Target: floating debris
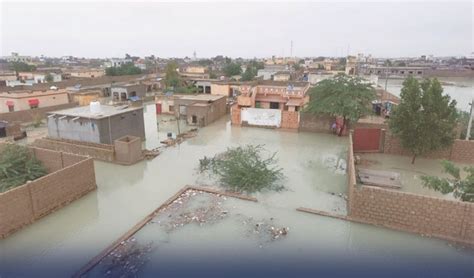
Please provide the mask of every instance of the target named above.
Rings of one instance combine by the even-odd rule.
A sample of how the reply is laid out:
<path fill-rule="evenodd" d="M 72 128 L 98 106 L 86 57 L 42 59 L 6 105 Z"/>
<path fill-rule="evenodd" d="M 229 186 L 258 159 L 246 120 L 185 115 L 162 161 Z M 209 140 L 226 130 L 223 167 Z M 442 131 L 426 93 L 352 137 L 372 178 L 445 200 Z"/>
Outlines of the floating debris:
<path fill-rule="evenodd" d="M 259 245 L 259 248 L 263 248 L 264 244 L 266 244 L 284 237 L 289 233 L 290 227 L 277 227 L 273 222 L 274 218 L 259 220 L 261 221 L 256 221 L 251 217 L 242 220 L 242 224 L 248 226 L 247 235 L 249 237 L 257 237 Z"/>
<path fill-rule="evenodd" d="M 139 244 L 133 236 L 125 241 L 122 241 L 119 246 L 102 259 L 99 264 L 103 266 L 103 272 L 104 276 L 119 277 L 136 277 L 141 268 L 150 260 L 147 256 L 154 248 L 153 242 L 143 245 Z"/>

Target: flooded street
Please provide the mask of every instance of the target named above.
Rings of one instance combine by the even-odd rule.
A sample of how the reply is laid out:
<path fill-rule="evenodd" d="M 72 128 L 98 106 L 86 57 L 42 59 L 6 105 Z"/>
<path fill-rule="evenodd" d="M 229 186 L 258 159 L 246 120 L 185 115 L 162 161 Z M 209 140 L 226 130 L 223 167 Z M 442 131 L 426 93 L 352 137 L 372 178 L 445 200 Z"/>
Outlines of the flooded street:
<path fill-rule="evenodd" d="M 155 159 L 141 162 L 132 166 L 122 166 L 95 161 L 98 190 L 26 227 L 0 242 L 0 277 L 17 277 L 33 271 L 45 271 L 56 277 L 69 277 L 138 222 L 186 185 L 213 186 L 207 178 L 197 174 L 198 160 L 205 156 L 213 156 L 229 147 L 248 144 L 262 144 L 270 153 L 277 152 L 277 157 L 286 177 L 284 184 L 286 190 L 282 192 L 263 192 L 253 195 L 258 199 L 258 203 L 228 198 L 223 204 L 225 210 L 231 211 L 230 215 L 212 225 L 201 227 L 194 222 L 163 237 L 153 259 L 164 263 L 153 267 L 166 267 L 166 262 L 181 257 L 185 259 L 204 253 L 216 258 L 225 253 L 235 256 L 249 252 L 253 254 L 303 254 L 309 258 L 319 258 L 325 255 L 348 254 L 361 258 L 378 257 L 381 262 L 402 261 L 415 256 L 422 261 L 433 257 L 467 266 L 474 264 L 474 254 L 450 246 L 444 241 L 425 238 L 415 235 L 308 214 L 295 211 L 299 206 L 341 214 L 346 213 L 344 196 L 346 192 L 346 155 L 348 139 L 325 134 L 288 132 L 268 129 L 232 127 L 227 117 L 199 130 L 198 136 L 188 139 L 179 145 L 167 148 Z M 278 226 L 291 228 L 287 237 L 259 248 L 262 239 L 242 237 L 246 227 L 241 226 L 242 217 L 257 219 L 274 218 Z M 149 150 L 159 146 L 159 142 L 165 139 L 168 132 L 176 132 L 178 126 L 172 117 L 160 116 L 160 124 L 156 125 L 154 105 L 147 105 L 145 115 L 147 140 L 144 144 Z M 181 132 L 191 128 L 181 122 L 180 126 Z M 147 244 L 146 229 L 142 243 Z"/>

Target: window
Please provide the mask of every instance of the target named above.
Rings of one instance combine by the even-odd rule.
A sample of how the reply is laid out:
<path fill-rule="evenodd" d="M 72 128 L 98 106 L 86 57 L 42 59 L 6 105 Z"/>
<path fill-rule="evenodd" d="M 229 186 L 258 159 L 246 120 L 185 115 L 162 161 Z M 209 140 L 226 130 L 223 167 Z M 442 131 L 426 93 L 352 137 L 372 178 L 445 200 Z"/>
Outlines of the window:
<path fill-rule="evenodd" d="M 300 107 L 299 106 L 295 106 L 295 110 L 297 113 L 300 109 Z"/>
<path fill-rule="evenodd" d="M 261 102 L 260 101 L 256 101 L 255 104 L 255 108 L 261 108 Z"/>
<path fill-rule="evenodd" d="M 270 109 L 279 109 L 279 103 L 277 102 L 270 102 Z"/>
<path fill-rule="evenodd" d="M 8 106 L 9 112 L 14 112 L 14 106 L 13 105 L 10 105 Z"/>
<path fill-rule="evenodd" d="M 172 105 L 169 106 L 169 111 L 172 112 L 174 112 L 174 106 Z"/>
<path fill-rule="evenodd" d="M 197 123 L 197 116 L 193 115 L 192 118 L 192 123 L 195 124 Z"/>
<path fill-rule="evenodd" d="M 38 104 L 31 104 L 30 107 L 30 109 L 37 109 L 38 108 Z"/>

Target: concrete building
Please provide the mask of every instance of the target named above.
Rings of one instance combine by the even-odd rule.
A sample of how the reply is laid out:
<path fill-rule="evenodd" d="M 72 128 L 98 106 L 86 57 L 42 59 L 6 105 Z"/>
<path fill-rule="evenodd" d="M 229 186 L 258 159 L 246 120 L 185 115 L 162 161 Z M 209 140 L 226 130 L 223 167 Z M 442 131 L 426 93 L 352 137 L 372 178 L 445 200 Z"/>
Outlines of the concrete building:
<path fill-rule="evenodd" d="M 108 67 L 119 67 L 126 64 L 134 62 L 130 59 L 114 58 L 113 58 L 111 59 L 105 63 L 105 66 Z"/>
<path fill-rule="evenodd" d="M 232 106 L 231 111 L 231 120 L 232 124 L 241 125 L 266 126 L 271 127 L 295 129 L 299 128 L 299 112 L 309 100 L 308 92 L 310 85 L 308 82 L 296 82 L 258 81 L 251 84 L 244 84 L 239 87 L 240 94 L 237 99 L 237 103 Z"/>
<path fill-rule="evenodd" d="M 70 101 L 78 103 L 79 106 L 86 106 L 90 104 L 91 102 L 100 100 L 102 93 L 103 92 L 99 89 L 90 89 L 86 90 L 82 90 L 74 92 L 69 92 Z"/>
<path fill-rule="evenodd" d="M 196 81 L 195 85 L 198 89 L 198 93 L 211 94 L 212 90 L 212 80 L 200 80 Z"/>
<path fill-rule="evenodd" d="M 28 90 L 16 90 L 0 92 L 0 113 L 4 113 L 17 111 L 28 110 L 52 106 L 61 105 L 69 103 L 68 95 L 65 89 L 54 89 L 54 87 L 49 88 L 51 89 L 39 90 L 34 89 Z"/>
<path fill-rule="evenodd" d="M 114 141 L 128 135 L 138 137 L 145 141 L 145 135 L 143 107 L 114 106 L 100 105 L 91 105 L 89 106 L 82 106 L 48 113 L 47 121 L 49 137 L 59 139 L 65 139 L 96 143 L 110 144 L 114 144 Z"/>
<path fill-rule="evenodd" d="M 125 101 L 131 99 L 137 98 L 139 99 L 143 99 L 146 95 L 147 86 L 144 84 L 127 84 L 123 85 L 113 86 L 111 88 L 111 94 L 113 98 L 114 101 Z"/>
<path fill-rule="evenodd" d="M 347 56 L 346 61 L 345 70 L 345 74 L 350 75 L 355 75 L 356 73 L 357 61 L 357 57 L 355 56 Z"/>
<path fill-rule="evenodd" d="M 198 95 L 186 95 L 168 96 L 156 97 L 157 113 L 169 114 L 173 114 L 178 117 L 186 118 L 189 125 L 201 126 L 205 126 L 215 121 L 226 114 L 226 102 L 227 98 L 226 96 L 212 95 L 205 95 L 202 94 Z"/>
<path fill-rule="evenodd" d="M 280 72 L 276 72 L 273 76 L 273 80 L 276 81 L 289 81 L 291 79 L 291 75 L 289 71 L 278 71 Z"/>

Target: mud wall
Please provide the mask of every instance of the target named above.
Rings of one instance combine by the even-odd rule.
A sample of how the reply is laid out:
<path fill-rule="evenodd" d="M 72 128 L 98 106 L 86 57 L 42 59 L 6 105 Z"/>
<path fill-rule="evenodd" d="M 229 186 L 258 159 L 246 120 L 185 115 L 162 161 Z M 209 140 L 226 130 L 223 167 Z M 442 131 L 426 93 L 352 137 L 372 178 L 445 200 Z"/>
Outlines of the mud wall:
<path fill-rule="evenodd" d="M 47 175 L 6 192 L 0 193 L 0 238 L 3 238 L 25 226 L 77 199 L 96 188 L 95 172 L 93 161 L 94 160 L 79 156 L 35 148 L 31 148 L 36 157 L 44 163 L 51 172 Z"/>

